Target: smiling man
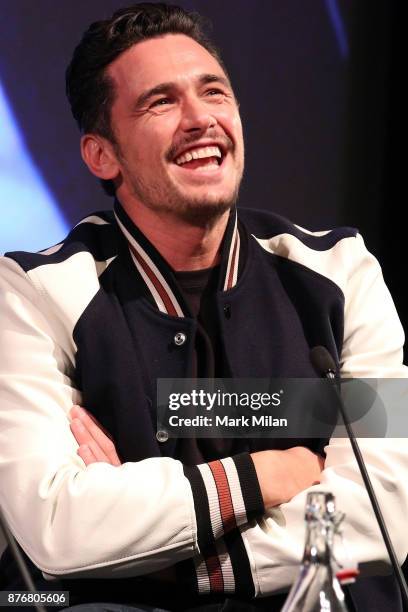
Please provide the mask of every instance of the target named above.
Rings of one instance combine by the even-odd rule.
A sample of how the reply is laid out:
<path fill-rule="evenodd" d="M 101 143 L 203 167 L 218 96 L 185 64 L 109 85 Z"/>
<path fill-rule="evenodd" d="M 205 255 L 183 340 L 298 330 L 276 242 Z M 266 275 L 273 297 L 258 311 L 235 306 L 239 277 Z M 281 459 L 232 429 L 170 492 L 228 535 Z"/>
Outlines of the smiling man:
<path fill-rule="evenodd" d="M 243 171 L 244 158 L 242 129 L 237 103 L 228 78 L 217 59 L 199 43 L 184 34 L 166 34 L 137 43 L 121 54 L 106 69 L 106 79 L 114 92 L 110 113 L 110 138 L 87 132 L 82 139 L 82 155 L 90 170 L 101 179 L 113 181 L 117 197 L 129 217 L 155 246 L 174 270 L 190 270 L 207 268 L 217 263 L 219 246 L 224 234 L 230 211 L 236 202 Z"/>
<path fill-rule="evenodd" d="M 279 610 L 295 575 L 303 544 L 303 517 L 306 494 L 316 483 L 335 494 L 339 508 L 347 514 L 345 533 L 354 557 L 362 563 L 385 565 L 387 556 L 349 445 L 344 439 L 171 439 L 156 429 L 156 379 L 209 377 L 254 378 L 316 377 L 309 350 L 318 344 L 327 347 L 344 377 L 407 377 L 402 360 L 403 333 L 379 267 L 356 231 L 346 227 L 313 234 L 270 212 L 235 207 L 244 166 L 244 146 L 238 104 L 219 54 L 203 33 L 198 17 L 174 6 L 144 3 L 116 12 L 112 18 L 92 24 L 77 47 L 67 73 L 67 95 L 82 134 L 81 151 L 86 165 L 115 199 L 112 212 L 98 212 L 81 221 L 60 244 L 39 253 L 8 253 L 0 262 L 0 502 L 9 523 L 30 564 L 39 588 L 70 590 L 72 604 L 84 604 L 83 610 Z M 407 489 L 403 485 L 408 463 L 404 440 L 364 440 L 361 444 L 401 561 L 408 548 L 399 531 L 408 511 Z M 393 577 L 361 578 L 347 596 L 350 610 L 401 610 L 400 601 Z M 1 560 L 4 589 L 23 588 L 8 550 Z"/>

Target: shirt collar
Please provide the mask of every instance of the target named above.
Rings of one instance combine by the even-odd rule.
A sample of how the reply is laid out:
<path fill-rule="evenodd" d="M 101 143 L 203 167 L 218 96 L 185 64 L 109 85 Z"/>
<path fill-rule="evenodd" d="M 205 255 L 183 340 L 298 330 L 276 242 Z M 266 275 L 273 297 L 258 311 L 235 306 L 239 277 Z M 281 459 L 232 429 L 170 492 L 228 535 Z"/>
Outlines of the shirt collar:
<path fill-rule="evenodd" d="M 114 214 L 119 227 L 127 241 L 131 257 L 133 262 L 158 308 L 162 312 L 177 317 L 187 317 L 185 303 L 171 267 L 152 244 L 130 218 L 116 198 L 114 205 Z M 225 232 L 221 248 L 220 281 L 220 291 L 227 291 L 236 285 L 238 277 L 238 267 L 240 251 L 240 238 L 237 223 L 237 212 L 235 207 L 231 211 Z"/>

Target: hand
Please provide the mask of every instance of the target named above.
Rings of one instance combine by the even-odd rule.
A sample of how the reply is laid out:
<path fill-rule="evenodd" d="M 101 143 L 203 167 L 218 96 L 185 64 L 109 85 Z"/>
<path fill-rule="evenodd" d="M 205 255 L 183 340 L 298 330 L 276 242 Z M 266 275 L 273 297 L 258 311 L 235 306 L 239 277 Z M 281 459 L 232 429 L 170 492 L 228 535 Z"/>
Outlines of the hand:
<path fill-rule="evenodd" d="M 321 473 L 324 467 L 324 460 L 322 456 L 311 451 L 307 448 L 299 446 L 282 451 L 278 450 L 269 450 L 257 452 L 251 454 L 257 474 L 263 498 L 265 509 L 287 502 L 300 492 L 311 486 L 320 482 Z"/>
<path fill-rule="evenodd" d="M 121 461 L 118 456 L 113 442 L 109 434 L 98 421 L 83 408 L 79 406 L 74 406 L 70 412 L 71 421 L 70 426 L 71 431 L 79 445 L 77 452 L 87 466 L 96 462 L 105 462 L 115 466 L 121 466 Z"/>

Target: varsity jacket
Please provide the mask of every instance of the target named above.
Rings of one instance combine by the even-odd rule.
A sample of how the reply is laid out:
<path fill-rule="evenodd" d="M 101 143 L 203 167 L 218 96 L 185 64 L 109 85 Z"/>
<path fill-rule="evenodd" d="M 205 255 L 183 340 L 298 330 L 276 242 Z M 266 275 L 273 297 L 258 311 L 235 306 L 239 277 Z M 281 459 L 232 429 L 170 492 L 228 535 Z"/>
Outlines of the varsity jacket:
<path fill-rule="evenodd" d="M 81 221 L 61 243 L 39 253 L 9 252 L 0 262 L 0 502 L 11 529 L 25 553 L 46 577 L 72 578 L 103 577 L 131 579 L 190 559 L 194 588 L 201 594 L 242 592 L 249 596 L 264 596 L 289 587 L 302 554 L 304 538 L 303 518 L 306 492 L 265 513 L 251 457 L 244 453 L 198 466 L 184 466 L 175 457 L 175 440 L 156 437 L 155 388 L 157 377 L 180 378 L 190 376 L 196 326 L 168 265 L 116 202 L 114 212 L 95 213 Z M 402 362 L 403 331 L 377 261 L 367 251 L 360 235 L 352 227 L 312 233 L 277 215 L 264 211 L 239 209 L 231 214 L 222 247 L 219 288 L 215 297 L 221 341 L 230 377 L 316 377 L 310 358 L 310 348 L 322 344 L 333 354 L 342 377 L 408 377 Z M 387 555 L 347 439 L 332 438 L 328 443 L 320 488 L 334 493 L 339 509 L 346 513 L 345 537 L 352 556 L 361 563 L 387 562 Z M 401 563 L 407 555 L 407 538 L 401 536 L 408 511 L 408 456 L 404 440 L 363 439 L 359 442 Z M 99 462 L 86 467 L 76 453 L 78 445 L 70 431 L 68 413 L 73 404 L 85 405 L 110 432 L 123 463 L 119 468 Z M 246 261 L 239 267 L 244 242 L 246 246 Z M 274 440 L 263 441 L 263 448 L 273 447 Z"/>

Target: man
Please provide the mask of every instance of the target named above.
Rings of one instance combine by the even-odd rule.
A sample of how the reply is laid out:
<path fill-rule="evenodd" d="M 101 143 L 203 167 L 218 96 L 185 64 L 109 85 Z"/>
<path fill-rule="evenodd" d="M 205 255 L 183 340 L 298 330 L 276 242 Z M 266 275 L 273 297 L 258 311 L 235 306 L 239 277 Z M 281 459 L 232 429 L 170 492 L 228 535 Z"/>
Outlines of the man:
<path fill-rule="evenodd" d="M 0 501 L 19 544 L 37 568 L 38 584 L 49 589 L 53 583 L 40 583 L 41 573 L 71 591 L 71 603 L 98 601 L 122 602 L 140 609 L 279 609 L 295 573 L 303 545 L 303 514 L 306 491 L 316 483 L 333 492 L 348 518 L 346 534 L 360 562 L 385 561 L 387 556 L 347 440 L 333 439 L 325 449 L 324 466 L 321 445 L 317 440 L 172 440 L 155 434 L 155 384 L 158 377 L 315 377 L 309 350 L 320 343 L 328 348 L 344 376 L 407 376 L 401 362 L 402 330 L 376 261 L 369 255 L 356 231 L 345 228 L 314 235 L 268 212 L 234 209 L 245 160 L 239 109 L 226 71 L 214 47 L 203 35 L 197 18 L 180 9 L 160 4 L 142 4 L 116 12 L 110 20 L 94 23 L 84 35 L 67 72 L 67 91 L 73 113 L 82 131 L 81 152 L 87 166 L 115 198 L 114 213 L 97 213 L 79 223 L 62 243 L 38 254 L 10 253 L 1 262 L 1 296 Z M 406 542 L 395 537 L 408 509 L 407 494 L 400 482 L 408 467 L 407 454 L 399 442 L 364 440 L 362 445 L 402 562 L 407 552 Z M 398 597 L 391 579 L 370 582 L 373 601 L 367 606 L 367 590 L 355 588 L 355 609 L 399 609 Z M 9 587 L 18 584 L 7 552 L 3 561 Z M 93 420 L 77 404 L 84 406 L 111 436 L 110 443 Z"/>

